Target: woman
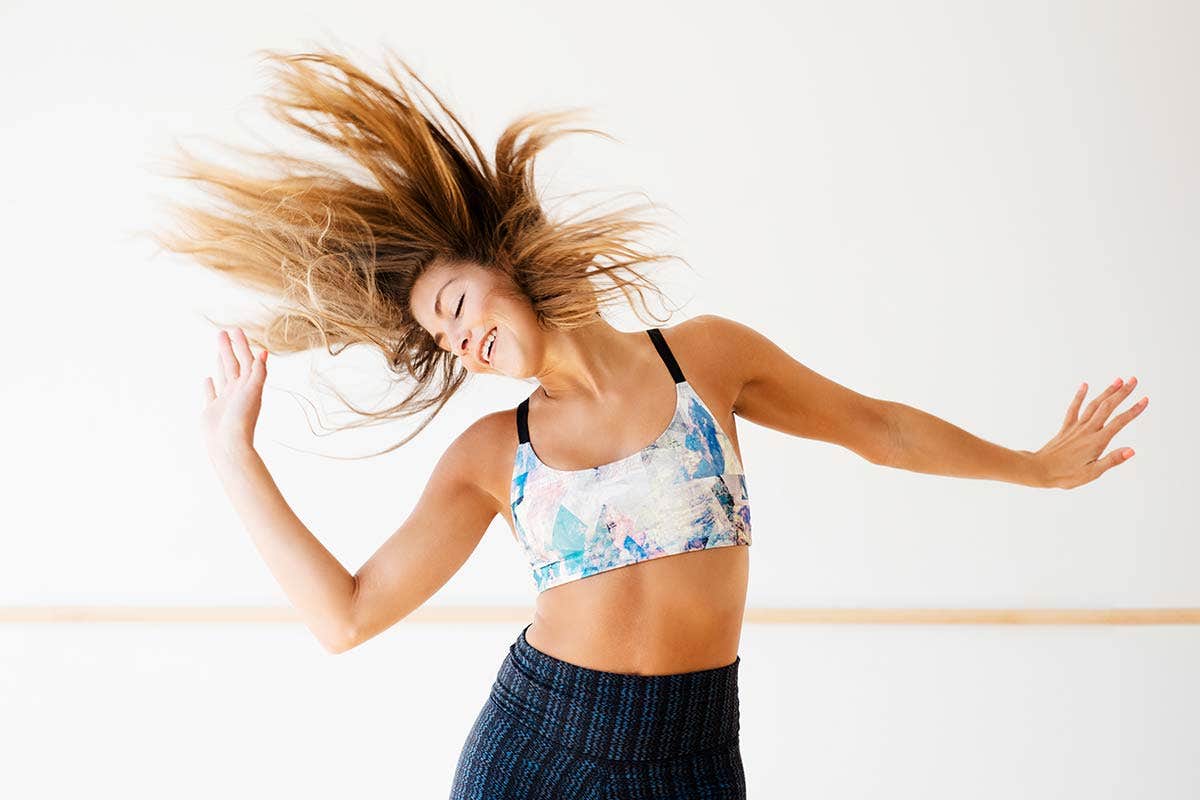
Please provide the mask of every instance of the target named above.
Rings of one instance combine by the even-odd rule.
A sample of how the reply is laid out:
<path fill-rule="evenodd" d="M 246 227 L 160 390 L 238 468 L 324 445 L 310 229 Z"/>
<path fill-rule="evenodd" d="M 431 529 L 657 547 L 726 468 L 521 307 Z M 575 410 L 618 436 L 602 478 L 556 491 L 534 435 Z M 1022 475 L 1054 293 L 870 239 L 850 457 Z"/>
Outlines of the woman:
<path fill-rule="evenodd" d="M 257 179 L 190 159 L 187 173 L 230 203 L 232 213 L 184 212 L 194 230 L 167 245 L 280 300 L 283 306 L 267 323 L 219 332 L 217 381 L 206 379 L 203 422 L 210 456 L 254 542 L 308 627 L 330 652 L 342 652 L 386 630 L 420 606 L 462 566 L 498 513 L 527 557 L 538 592 L 535 616 L 513 642 L 458 759 L 452 798 L 738 798 L 746 795 L 738 735 L 738 647 L 747 586 L 751 517 L 735 416 L 790 434 L 841 444 L 875 464 L 925 472 L 1066 489 L 1086 483 L 1132 454 L 1127 448 L 1099 457 L 1114 434 L 1145 408 L 1146 399 L 1109 420 L 1136 383 L 1116 381 L 1080 412 L 1086 384 L 1073 397 L 1060 432 L 1038 452 L 1006 450 L 909 406 L 863 396 L 809 370 L 752 328 L 714 314 L 633 332 L 615 330 L 600 313 L 606 301 L 657 288 L 637 268 L 663 258 L 638 251 L 634 236 L 649 226 L 621 212 L 578 221 L 557 221 L 544 214 L 533 183 L 533 157 L 554 137 L 561 114 L 530 115 L 510 125 L 499 138 L 493 165 L 436 95 L 452 129 L 420 109 L 396 72 L 385 86 L 328 51 L 290 56 L 272 54 L 289 95 L 273 101 L 281 117 L 366 168 L 358 180 L 312 162 L 260 154 L 288 171 Z M 291 511 L 252 445 L 269 351 L 287 352 L 355 343 L 377 347 L 397 374 L 418 384 L 402 403 L 368 419 L 388 419 L 443 405 L 471 374 L 503 375 L 539 384 L 519 406 L 486 414 L 461 433 L 442 455 L 409 517 L 355 574 L 348 573 Z M 321 113 L 331 125 L 304 123 L 288 109 Z"/>

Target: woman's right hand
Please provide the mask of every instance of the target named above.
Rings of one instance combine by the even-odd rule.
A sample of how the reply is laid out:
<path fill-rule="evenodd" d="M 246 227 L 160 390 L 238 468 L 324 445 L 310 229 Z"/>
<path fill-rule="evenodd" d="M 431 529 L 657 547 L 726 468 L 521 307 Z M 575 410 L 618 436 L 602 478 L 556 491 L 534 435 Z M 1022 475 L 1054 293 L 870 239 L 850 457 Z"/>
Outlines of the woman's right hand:
<path fill-rule="evenodd" d="M 262 390 L 266 374 L 266 349 L 255 357 L 241 328 L 234 328 L 232 336 L 222 329 L 218 334 L 218 364 L 216 386 L 210 376 L 204 380 L 205 404 L 202 414 L 202 423 L 205 442 L 210 456 L 215 462 L 242 448 L 252 448 L 255 428 L 261 407 Z"/>

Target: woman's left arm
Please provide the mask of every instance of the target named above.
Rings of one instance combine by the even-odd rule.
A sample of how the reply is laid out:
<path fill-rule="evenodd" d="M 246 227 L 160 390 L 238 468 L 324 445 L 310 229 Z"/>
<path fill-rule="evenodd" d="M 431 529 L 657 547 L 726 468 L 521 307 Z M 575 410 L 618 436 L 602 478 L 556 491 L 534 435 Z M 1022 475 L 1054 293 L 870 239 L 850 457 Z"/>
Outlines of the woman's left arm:
<path fill-rule="evenodd" d="M 747 326 L 714 314 L 696 318 L 706 349 L 718 353 L 737 389 L 733 413 L 763 426 L 795 435 L 840 444 L 875 464 L 930 474 L 1003 481 L 1039 488 L 1072 488 L 1089 482 L 1134 454 L 1131 448 L 1120 448 L 1100 457 L 1111 438 L 1148 406 L 1146 397 L 1109 421 L 1111 412 L 1137 386 L 1135 377 L 1125 384 L 1118 379 L 1079 413 L 1087 388 L 1084 383 L 1074 396 L 1059 432 L 1038 451 L 1009 449 L 982 439 L 938 417 L 908 405 L 862 395 L 807 368 L 761 334 Z"/>
<path fill-rule="evenodd" d="M 1133 455 L 1132 448 L 1119 448 L 1101 456 L 1114 435 L 1147 407 L 1148 396 L 1109 421 L 1110 414 L 1133 390 L 1137 382 L 1134 376 L 1127 384 L 1119 378 L 1093 400 L 1081 414 L 1079 410 L 1087 390 L 1086 382 L 1081 385 L 1072 400 L 1060 429 L 1048 443 L 1037 451 L 1013 450 L 991 443 L 924 411 L 899 403 L 890 403 L 890 413 L 897 443 L 889 466 L 920 472 L 958 477 L 992 479 L 1041 488 L 1073 488 L 1087 483 Z"/>

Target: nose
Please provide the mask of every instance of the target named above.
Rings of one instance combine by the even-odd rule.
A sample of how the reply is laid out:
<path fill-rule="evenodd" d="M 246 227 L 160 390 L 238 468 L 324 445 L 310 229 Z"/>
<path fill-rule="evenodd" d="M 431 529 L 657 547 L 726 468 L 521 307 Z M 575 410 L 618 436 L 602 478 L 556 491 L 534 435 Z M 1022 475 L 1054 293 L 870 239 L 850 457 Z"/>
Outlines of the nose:
<path fill-rule="evenodd" d="M 469 350 L 471 339 L 470 333 L 468 330 L 465 334 L 460 336 L 459 344 L 457 354 L 461 357 L 466 357 L 470 352 L 470 348 Z"/>

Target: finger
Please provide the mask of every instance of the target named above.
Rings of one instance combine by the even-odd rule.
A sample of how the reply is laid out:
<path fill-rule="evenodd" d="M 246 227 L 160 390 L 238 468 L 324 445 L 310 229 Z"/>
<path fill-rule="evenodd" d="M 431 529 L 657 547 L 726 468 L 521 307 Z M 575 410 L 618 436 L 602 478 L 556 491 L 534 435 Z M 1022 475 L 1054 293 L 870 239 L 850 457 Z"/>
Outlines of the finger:
<path fill-rule="evenodd" d="M 230 338 L 228 334 L 225 330 L 221 330 L 218 334 L 218 352 L 219 358 L 223 366 L 223 370 L 226 382 L 236 380 L 239 376 L 240 372 L 239 365 L 230 348 Z"/>
<path fill-rule="evenodd" d="M 1122 387 L 1109 396 L 1109 398 L 1102 403 L 1095 417 L 1091 421 L 1099 428 L 1104 423 L 1115 408 L 1128 397 L 1135 387 L 1137 382 L 1135 376 L 1131 376 L 1129 380 L 1123 383 Z"/>
<path fill-rule="evenodd" d="M 1104 428 L 1104 433 L 1109 439 L 1117 433 L 1144 410 L 1148 404 L 1148 396 L 1143 398 L 1126 410 L 1112 419 Z"/>
<path fill-rule="evenodd" d="M 1074 424 L 1078 419 L 1078 412 L 1087 391 L 1087 384 L 1085 382 L 1080 385 L 1067 411 L 1062 428 L 1066 428 Z"/>
<path fill-rule="evenodd" d="M 213 383 L 211 377 L 206 377 L 204 381 L 204 391 L 205 407 L 215 399 L 216 395 Z"/>
<path fill-rule="evenodd" d="M 1090 421 L 1093 415 L 1102 402 L 1108 398 L 1122 386 L 1122 380 L 1118 377 L 1115 381 L 1108 386 L 1105 391 L 1092 400 L 1092 401 L 1086 408 L 1084 414 L 1080 417 L 1080 422 L 1086 422 Z"/>
<path fill-rule="evenodd" d="M 266 370 L 265 367 L 265 350 L 252 357 L 248 372 L 249 380 L 253 382 L 257 385 L 261 385 L 265 377 Z"/>
<path fill-rule="evenodd" d="M 240 374 L 244 374 L 248 372 L 253 364 L 254 358 L 243 330 L 239 327 L 234 329 L 231 339 L 234 351 L 238 361 L 240 369 Z"/>
<path fill-rule="evenodd" d="M 268 351 L 265 349 L 261 350 L 256 359 L 258 365 L 258 371 L 260 378 L 265 380 L 266 372 L 266 367 L 268 355 Z"/>
<path fill-rule="evenodd" d="M 226 381 L 225 377 L 226 371 L 225 363 L 219 352 L 216 358 L 216 372 L 215 387 L 218 394 L 223 392 Z"/>
<path fill-rule="evenodd" d="M 1093 480 L 1111 468 L 1126 461 L 1134 454 L 1133 448 L 1123 447 L 1110 452 L 1094 462 L 1090 466 L 1091 478 L 1088 480 Z"/>

